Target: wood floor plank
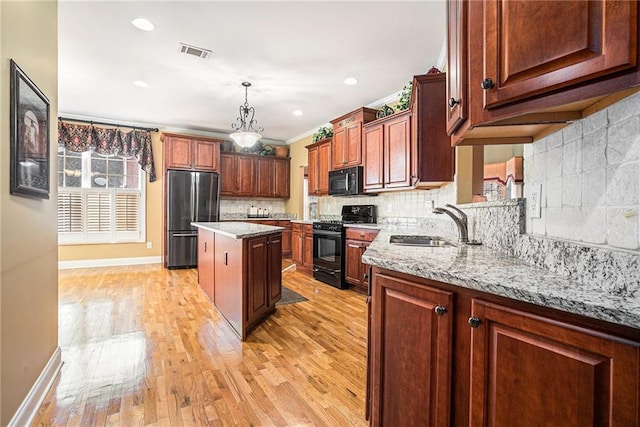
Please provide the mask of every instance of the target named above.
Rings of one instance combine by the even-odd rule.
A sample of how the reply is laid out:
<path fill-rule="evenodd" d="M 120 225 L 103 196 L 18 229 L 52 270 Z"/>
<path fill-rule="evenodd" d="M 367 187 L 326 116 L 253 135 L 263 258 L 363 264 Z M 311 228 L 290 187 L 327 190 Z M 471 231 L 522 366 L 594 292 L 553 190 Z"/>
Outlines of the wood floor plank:
<path fill-rule="evenodd" d="M 167 270 L 158 265 L 135 266 L 66 270 L 59 271 L 59 339 L 64 363 L 60 374 L 38 411 L 34 426 L 277 426 L 365 426 L 364 409 L 366 358 L 366 305 L 364 295 L 336 289 L 293 270 L 283 273 L 283 285 L 306 297 L 308 301 L 279 306 L 275 313 L 253 331 L 245 342 L 241 342 L 198 285 L 196 269 Z"/>

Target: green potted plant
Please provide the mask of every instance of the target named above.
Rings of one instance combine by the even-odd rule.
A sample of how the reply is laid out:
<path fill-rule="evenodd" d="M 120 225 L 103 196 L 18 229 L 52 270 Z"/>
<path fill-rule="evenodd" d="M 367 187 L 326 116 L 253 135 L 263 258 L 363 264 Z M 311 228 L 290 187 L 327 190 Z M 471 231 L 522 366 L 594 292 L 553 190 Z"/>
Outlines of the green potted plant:
<path fill-rule="evenodd" d="M 333 136 L 333 129 L 329 127 L 324 126 L 319 128 L 317 132 L 313 134 L 312 140 L 314 143 L 323 139 L 328 138 Z"/>
<path fill-rule="evenodd" d="M 406 85 L 404 86 L 401 92 L 398 102 L 395 107 L 396 111 L 403 111 L 409 108 L 410 99 L 411 95 L 412 87 L 412 80 Z"/>

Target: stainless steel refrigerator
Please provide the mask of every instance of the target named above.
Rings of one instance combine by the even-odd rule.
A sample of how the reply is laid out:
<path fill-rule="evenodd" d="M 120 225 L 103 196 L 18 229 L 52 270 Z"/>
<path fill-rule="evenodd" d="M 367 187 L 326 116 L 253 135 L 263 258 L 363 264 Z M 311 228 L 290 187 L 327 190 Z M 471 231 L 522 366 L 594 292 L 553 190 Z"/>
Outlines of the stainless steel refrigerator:
<path fill-rule="evenodd" d="M 209 172 L 197 172 L 173 170 L 169 170 L 167 176 L 167 242 L 166 263 L 168 268 L 188 268 L 197 266 L 197 231 L 195 227 L 191 226 L 191 222 L 215 222 L 219 220 L 219 177 L 217 173 Z"/>

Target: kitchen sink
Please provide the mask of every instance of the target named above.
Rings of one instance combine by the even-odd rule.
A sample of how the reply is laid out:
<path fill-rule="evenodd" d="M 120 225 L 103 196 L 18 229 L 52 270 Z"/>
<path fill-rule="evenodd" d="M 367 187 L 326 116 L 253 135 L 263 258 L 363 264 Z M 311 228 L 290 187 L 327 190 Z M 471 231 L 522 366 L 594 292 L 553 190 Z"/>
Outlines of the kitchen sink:
<path fill-rule="evenodd" d="M 430 247 L 434 247 L 455 246 L 455 244 L 439 236 L 413 235 L 391 235 L 389 241 L 391 244 L 402 245 L 417 246 Z"/>

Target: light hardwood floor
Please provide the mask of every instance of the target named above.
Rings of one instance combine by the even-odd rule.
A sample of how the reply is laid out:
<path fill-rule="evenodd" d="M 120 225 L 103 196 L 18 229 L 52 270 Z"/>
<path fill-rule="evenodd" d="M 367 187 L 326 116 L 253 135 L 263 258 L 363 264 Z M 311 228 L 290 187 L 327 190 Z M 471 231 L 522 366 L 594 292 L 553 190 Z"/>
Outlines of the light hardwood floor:
<path fill-rule="evenodd" d="M 365 426 L 364 413 L 366 356 L 366 298 L 351 291 L 338 290 L 295 271 L 283 273 L 283 284 L 306 297 L 309 301 L 281 306 L 242 343 L 197 285 L 197 270 L 167 270 L 158 265 L 65 270 L 59 271 L 59 340 L 64 364 L 60 375 L 42 405 L 33 425 L 195 426 L 199 425 L 282 426 Z"/>

